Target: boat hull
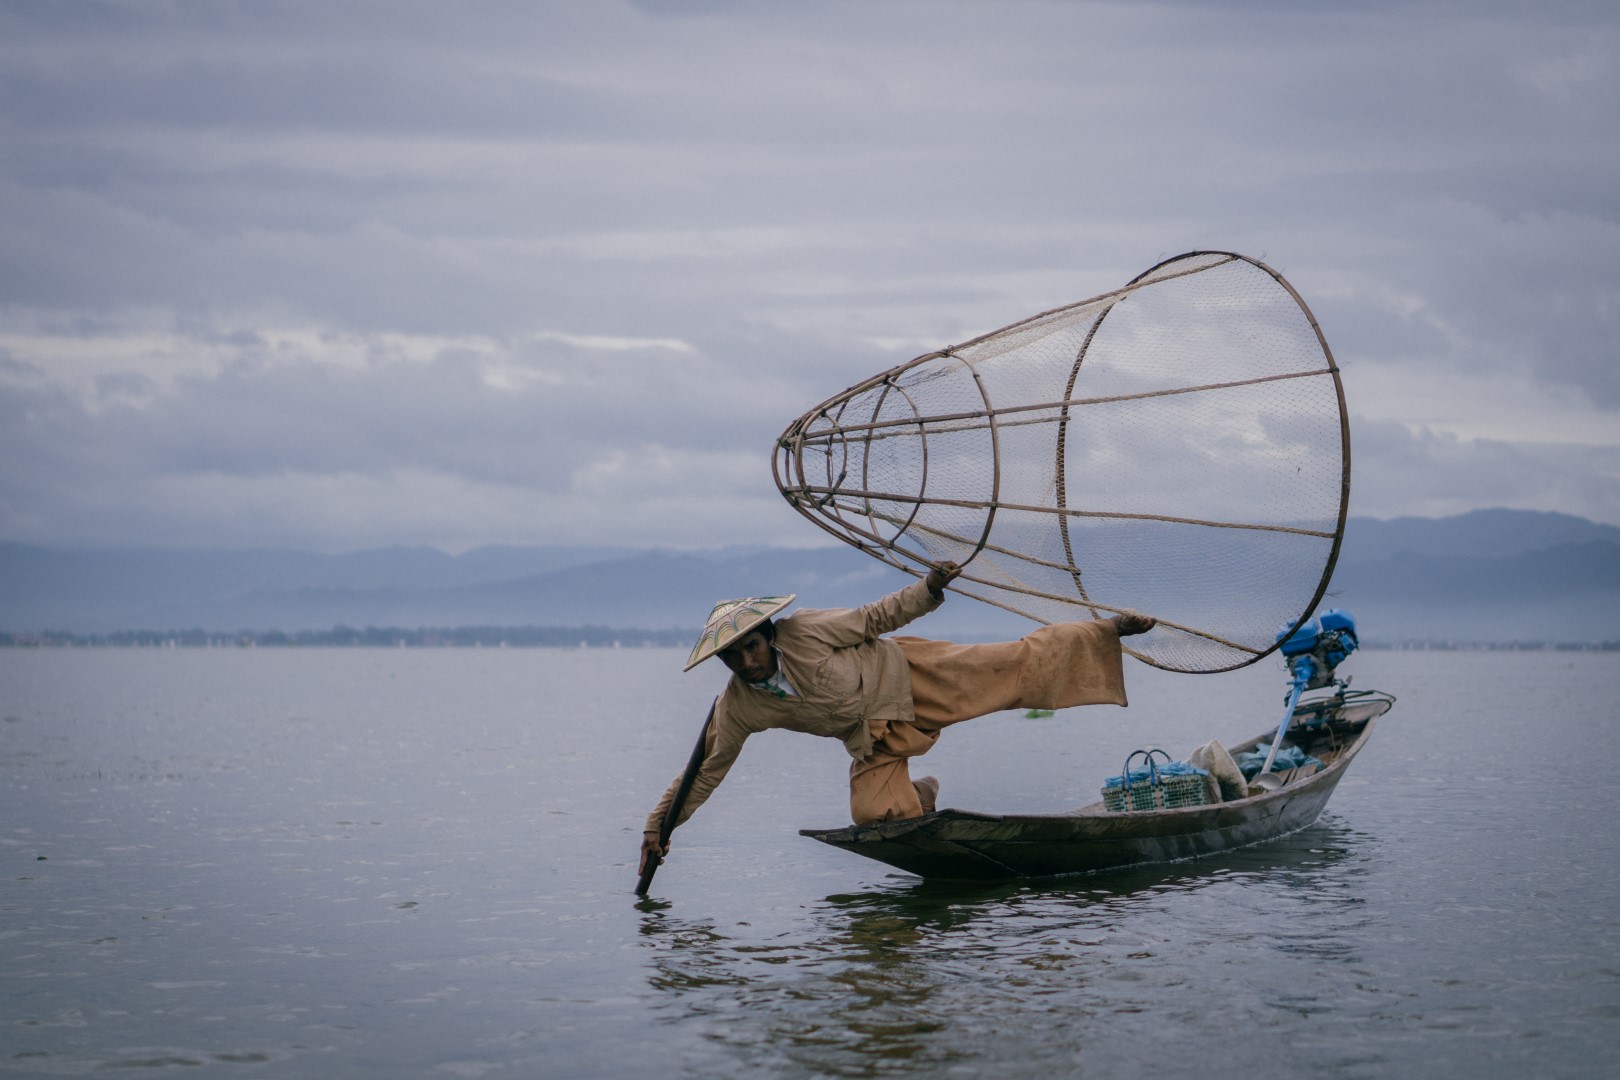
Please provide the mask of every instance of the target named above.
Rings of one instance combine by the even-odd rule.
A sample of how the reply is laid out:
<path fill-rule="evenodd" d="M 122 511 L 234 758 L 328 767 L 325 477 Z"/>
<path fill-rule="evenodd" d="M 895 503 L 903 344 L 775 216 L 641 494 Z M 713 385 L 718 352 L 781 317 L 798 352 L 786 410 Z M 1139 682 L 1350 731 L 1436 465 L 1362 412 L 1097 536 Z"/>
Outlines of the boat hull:
<path fill-rule="evenodd" d="M 826 830 L 804 829 L 800 834 L 930 879 L 994 879 L 1055 877 L 1193 859 L 1271 840 L 1306 827 L 1316 820 L 1355 757 L 1367 742 L 1387 702 L 1372 710 L 1363 718 L 1355 717 L 1356 734 L 1321 771 L 1269 792 L 1223 803 L 1169 810 L 1107 813 L 1099 803 L 1070 812 L 1046 815 L 996 815 L 949 809 L 912 819 Z M 1256 745 L 1264 735 L 1241 745 L 1240 750 Z"/>

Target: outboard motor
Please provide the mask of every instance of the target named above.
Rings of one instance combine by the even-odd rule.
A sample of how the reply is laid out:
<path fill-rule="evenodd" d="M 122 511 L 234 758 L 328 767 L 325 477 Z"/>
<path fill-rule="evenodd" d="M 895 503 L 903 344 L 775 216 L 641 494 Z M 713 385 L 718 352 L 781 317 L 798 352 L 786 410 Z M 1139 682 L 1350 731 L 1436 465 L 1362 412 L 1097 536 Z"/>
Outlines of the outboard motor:
<path fill-rule="evenodd" d="M 1260 772 L 1269 773 L 1286 735 L 1301 695 L 1305 690 L 1335 686 L 1341 695 L 1349 684 L 1349 679 L 1339 680 L 1335 678 L 1336 667 L 1359 646 L 1354 619 L 1341 609 L 1330 609 L 1302 624 L 1290 635 L 1286 626 L 1279 633 L 1280 649 L 1289 667 L 1291 679 L 1284 716 Z"/>
<path fill-rule="evenodd" d="M 1348 612 L 1335 608 L 1324 612 L 1318 617 L 1309 619 L 1283 641 L 1280 649 L 1289 667 L 1294 682 L 1303 690 L 1317 689 L 1333 685 L 1348 686 L 1350 679 L 1340 680 L 1335 678 L 1336 669 L 1359 645 L 1354 618 Z M 1285 627 L 1277 636 L 1281 639 L 1288 633 Z"/>

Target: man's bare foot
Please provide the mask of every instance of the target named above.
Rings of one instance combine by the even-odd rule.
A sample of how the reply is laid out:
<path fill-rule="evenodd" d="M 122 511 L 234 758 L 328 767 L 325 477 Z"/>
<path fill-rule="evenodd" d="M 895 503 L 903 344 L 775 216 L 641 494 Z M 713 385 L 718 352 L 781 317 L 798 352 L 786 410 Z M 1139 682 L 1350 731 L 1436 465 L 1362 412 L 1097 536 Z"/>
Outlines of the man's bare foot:
<path fill-rule="evenodd" d="M 1120 637 L 1133 636 L 1147 632 L 1156 626 L 1156 619 L 1133 612 L 1127 612 L 1112 617 Z"/>
<path fill-rule="evenodd" d="M 916 790 L 920 800 L 924 814 L 933 814 L 936 810 L 938 792 L 940 788 L 939 780 L 932 776 L 926 776 L 912 781 L 913 786 Z"/>

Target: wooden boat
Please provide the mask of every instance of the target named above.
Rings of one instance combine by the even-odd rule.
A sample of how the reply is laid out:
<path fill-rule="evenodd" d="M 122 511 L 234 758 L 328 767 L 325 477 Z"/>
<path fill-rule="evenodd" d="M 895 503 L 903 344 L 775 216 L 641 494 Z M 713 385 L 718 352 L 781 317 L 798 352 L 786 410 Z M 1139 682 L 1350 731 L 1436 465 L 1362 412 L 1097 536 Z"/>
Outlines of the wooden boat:
<path fill-rule="evenodd" d="M 930 879 L 993 879 L 1055 877 L 1191 859 L 1273 840 L 1313 824 L 1353 760 L 1371 738 L 1377 719 L 1392 707 L 1395 697 L 1376 691 L 1341 690 L 1338 694 L 1297 706 L 1284 746 L 1295 745 L 1323 763 L 1320 769 L 1267 774 L 1280 786 L 1244 798 L 1177 809 L 1109 813 L 1101 801 L 1069 812 L 1044 815 L 996 815 L 947 808 L 919 818 L 834 829 L 804 829 L 803 835 Z M 1271 744 L 1274 729 L 1230 749 L 1234 756 Z"/>

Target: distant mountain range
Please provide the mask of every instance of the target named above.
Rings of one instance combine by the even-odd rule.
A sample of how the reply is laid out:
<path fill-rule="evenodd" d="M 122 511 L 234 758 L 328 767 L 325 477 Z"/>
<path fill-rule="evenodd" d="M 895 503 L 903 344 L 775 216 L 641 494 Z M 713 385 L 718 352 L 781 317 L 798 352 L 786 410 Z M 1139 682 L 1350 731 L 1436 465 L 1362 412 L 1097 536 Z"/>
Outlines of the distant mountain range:
<path fill-rule="evenodd" d="M 1564 514 L 1492 509 L 1445 518 L 1351 519 L 1325 605 L 1341 606 L 1354 613 L 1370 641 L 1403 642 L 1565 642 L 1620 641 L 1620 528 Z"/>
<path fill-rule="evenodd" d="M 487 547 L 454 556 L 429 548 L 387 548 L 333 555 L 284 550 L 59 549 L 0 542 L 0 632 L 102 634 L 128 630 L 293 631 L 351 627 L 580 626 L 695 630 L 716 598 L 792 591 L 814 606 L 856 606 L 911 579 L 845 547 L 802 549 L 752 547 L 686 552 L 611 547 Z M 1483 509 L 1450 518 L 1351 519 L 1326 605 L 1345 607 L 1356 615 L 1369 642 L 1620 641 L 1620 529 L 1564 514 Z M 1022 632 L 1028 622 L 978 603 L 950 604 L 929 618 L 930 634 L 980 639 Z"/>

